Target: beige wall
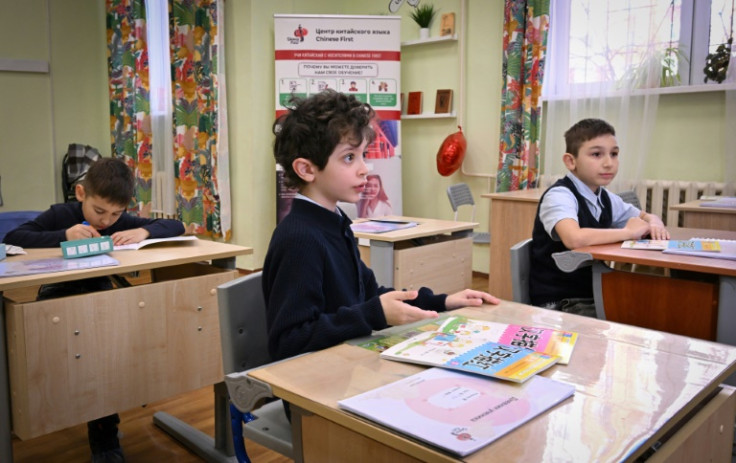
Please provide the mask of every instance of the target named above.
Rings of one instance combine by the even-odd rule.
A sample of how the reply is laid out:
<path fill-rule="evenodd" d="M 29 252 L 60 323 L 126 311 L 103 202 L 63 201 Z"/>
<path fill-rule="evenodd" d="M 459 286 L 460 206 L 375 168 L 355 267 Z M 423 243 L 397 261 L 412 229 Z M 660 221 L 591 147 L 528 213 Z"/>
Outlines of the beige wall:
<path fill-rule="evenodd" d="M 59 164 L 69 142 L 83 142 L 98 147 L 105 156 L 110 154 L 106 58 L 103 2 L 95 0 L 0 0 L 0 58 L 51 60 L 50 74 L 0 72 L 0 175 L 4 204 L 0 210 L 43 209 L 60 198 Z M 233 220 L 233 242 L 255 248 L 254 255 L 237 262 L 241 268 L 260 268 L 275 221 L 275 185 L 271 127 L 274 111 L 273 14 L 387 14 L 387 1 L 341 0 L 260 1 L 232 0 L 226 2 L 226 40 Z M 469 145 L 463 170 L 469 173 L 492 173 L 496 171 L 499 130 L 501 50 L 503 0 L 468 0 L 465 82 L 466 96 L 464 113 L 460 119 Z M 655 146 L 646 173 L 649 178 L 724 181 L 721 167 L 725 156 L 722 92 L 661 96 Z M 477 201 L 476 219 L 487 231 L 488 203 L 479 196 L 488 190 L 488 180 L 456 173 L 446 178 L 436 173 L 436 153 L 444 137 L 456 131 L 457 120 L 443 119 L 435 120 L 404 120 L 402 126 L 404 214 L 451 219 L 452 213 L 445 191 L 448 185 L 462 181 L 469 182 Z M 445 43 L 402 49 L 402 91 L 423 90 L 426 104 L 433 105 L 436 88 L 459 88 L 458 43 Z M 474 268 L 483 272 L 488 270 L 488 247 L 477 246 L 474 253 Z M 413 40 L 418 34 L 416 26 L 406 16 L 402 21 L 402 40 Z M 459 11 L 460 0 L 433 0 L 440 12 Z M 399 12 L 405 17 L 411 9 L 405 4 Z M 434 24 L 432 34 L 437 36 L 439 23 Z"/>

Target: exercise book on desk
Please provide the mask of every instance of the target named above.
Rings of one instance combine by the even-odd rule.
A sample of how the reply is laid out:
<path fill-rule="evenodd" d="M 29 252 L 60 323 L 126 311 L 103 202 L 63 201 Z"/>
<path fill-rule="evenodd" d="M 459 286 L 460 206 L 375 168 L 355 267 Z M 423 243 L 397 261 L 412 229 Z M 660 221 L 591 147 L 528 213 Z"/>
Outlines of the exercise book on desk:
<path fill-rule="evenodd" d="M 574 386 L 540 376 L 536 376 L 523 384 L 505 382 L 470 374 L 435 368 L 430 368 L 419 373 L 378 388 L 338 402 L 339 407 L 398 431 L 461 456 L 465 456 L 487 445 L 573 395 L 575 390 Z"/>
<path fill-rule="evenodd" d="M 379 354 L 383 358 L 392 360 L 438 367 L 482 375 L 504 380 L 521 383 L 528 380 L 538 373 L 547 369 L 559 361 L 559 356 L 540 353 L 524 347 L 514 346 L 485 340 L 481 338 L 440 332 L 429 332 L 415 336 L 397 344 Z"/>
<path fill-rule="evenodd" d="M 14 277 L 27 275 L 58 272 L 78 270 L 109 266 L 115 266 L 119 265 L 119 261 L 105 254 L 91 256 L 74 259 L 54 258 L 39 259 L 33 260 L 10 261 L 6 260 L 0 263 L 0 277 Z"/>
<path fill-rule="evenodd" d="M 385 331 L 382 335 L 374 336 L 369 339 L 354 343 L 359 346 L 380 353 L 397 344 L 420 334 L 430 332 L 440 332 L 446 335 L 465 336 L 480 338 L 482 342 L 489 341 L 514 346 L 524 347 L 539 352 L 560 357 L 558 363 L 562 365 L 568 364 L 578 338 L 578 333 L 539 327 L 511 324 L 482 320 L 470 319 L 464 316 L 450 316 L 444 315 L 439 318 L 427 321 L 416 322 L 407 326 L 397 326 Z"/>
<path fill-rule="evenodd" d="M 366 221 L 353 223 L 351 226 L 352 232 L 377 233 L 381 233 L 398 230 L 415 227 L 418 226 L 416 222 L 395 221 L 374 219 Z"/>
<path fill-rule="evenodd" d="M 136 243 L 114 246 L 114 251 L 127 250 L 136 250 L 153 245 L 176 244 L 180 242 L 189 242 L 198 240 L 197 236 L 189 235 L 184 236 L 179 236 L 166 238 L 148 239 Z"/>
<path fill-rule="evenodd" d="M 690 240 L 682 241 L 680 246 L 670 246 L 662 252 L 668 254 L 683 255 L 721 259 L 736 260 L 736 241 L 732 240 L 724 240 L 722 239 L 714 240 L 702 238 L 694 238 Z M 686 243 L 700 243 L 700 246 L 691 246 Z"/>

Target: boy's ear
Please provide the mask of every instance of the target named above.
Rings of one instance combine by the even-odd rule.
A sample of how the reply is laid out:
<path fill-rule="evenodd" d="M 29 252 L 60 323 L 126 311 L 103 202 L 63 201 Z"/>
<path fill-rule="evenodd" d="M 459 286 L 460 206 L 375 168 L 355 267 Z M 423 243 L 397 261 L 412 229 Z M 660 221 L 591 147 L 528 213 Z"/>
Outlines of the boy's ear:
<path fill-rule="evenodd" d="M 314 180 L 315 174 L 317 170 L 316 166 L 310 161 L 304 158 L 296 158 L 292 163 L 292 167 L 296 174 L 303 180 L 308 183 L 310 183 Z"/>
<path fill-rule="evenodd" d="M 575 170 L 576 164 L 576 158 L 570 153 L 565 153 L 563 156 L 563 162 L 568 169 L 568 170 L 573 171 Z"/>
<path fill-rule="evenodd" d="M 77 200 L 81 202 L 83 202 L 86 196 L 86 193 L 83 185 L 79 184 L 75 184 L 75 195 Z"/>

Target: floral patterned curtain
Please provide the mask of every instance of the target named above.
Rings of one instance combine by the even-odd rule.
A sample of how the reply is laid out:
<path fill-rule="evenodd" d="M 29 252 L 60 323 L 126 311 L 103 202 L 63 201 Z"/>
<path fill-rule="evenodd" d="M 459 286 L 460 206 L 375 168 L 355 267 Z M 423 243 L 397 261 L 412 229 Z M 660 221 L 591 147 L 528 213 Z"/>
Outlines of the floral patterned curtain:
<path fill-rule="evenodd" d="M 175 181 L 177 213 L 190 232 L 228 238 L 229 225 L 223 228 L 218 167 L 223 170 L 222 174 L 227 175 L 228 164 L 218 154 L 219 140 L 218 125 L 222 123 L 218 101 L 221 83 L 218 74 L 218 2 L 214 0 L 170 0 L 170 17 L 172 84 L 173 100 Z M 229 217 L 229 210 L 224 213 Z"/>
<path fill-rule="evenodd" d="M 151 127 L 148 80 L 148 61 L 146 45 L 146 20 L 144 0 L 107 0 L 106 7 L 107 17 L 109 88 L 110 108 L 111 139 L 113 156 L 123 159 L 134 171 L 137 182 L 135 190 L 135 204 L 131 205 L 131 209 L 136 210 L 142 217 L 150 214 L 152 185 L 151 180 L 152 174 Z"/>
<path fill-rule="evenodd" d="M 503 77 L 500 152 L 496 188 L 497 192 L 526 189 L 537 187 L 539 172 L 539 149 L 541 130 L 541 95 L 549 20 L 549 0 L 506 0 L 504 12 L 503 61 Z"/>

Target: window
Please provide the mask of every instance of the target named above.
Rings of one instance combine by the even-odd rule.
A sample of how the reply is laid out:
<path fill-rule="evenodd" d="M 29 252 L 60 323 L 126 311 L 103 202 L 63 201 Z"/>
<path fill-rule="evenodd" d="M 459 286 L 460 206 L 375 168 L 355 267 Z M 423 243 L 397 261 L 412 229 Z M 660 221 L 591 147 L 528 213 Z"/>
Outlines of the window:
<path fill-rule="evenodd" d="M 642 88 L 684 85 L 698 85 L 704 82 L 704 68 L 707 54 L 715 51 L 719 44 L 726 42 L 733 32 L 733 0 L 606 0 L 551 0 L 551 19 L 544 89 L 545 97 L 565 96 L 581 91 L 615 92 L 625 85 L 634 88 Z"/>

